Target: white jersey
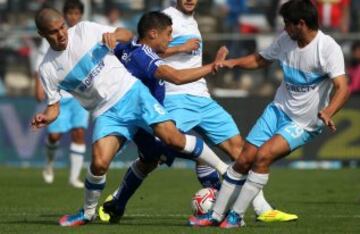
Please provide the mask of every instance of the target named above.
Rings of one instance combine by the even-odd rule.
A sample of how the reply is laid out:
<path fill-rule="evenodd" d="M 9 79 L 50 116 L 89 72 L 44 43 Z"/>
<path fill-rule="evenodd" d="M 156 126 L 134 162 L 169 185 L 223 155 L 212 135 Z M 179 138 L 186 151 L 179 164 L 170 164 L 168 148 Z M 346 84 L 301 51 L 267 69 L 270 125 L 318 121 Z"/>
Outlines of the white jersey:
<path fill-rule="evenodd" d="M 41 42 L 40 46 L 38 50 L 38 52 L 35 63 L 36 70 L 39 70 L 40 65 L 42 62 L 47 52 L 50 47 L 50 46 L 46 39 L 43 38 Z M 73 96 L 69 93 L 64 90 L 60 90 L 60 95 L 61 93 L 62 98 L 73 98 Z"/>
<path fill-rule="evenodd" d="M 321 120 L 317 116 L 318 112 L 328 105 L 331 89 L 332 91 L 332 79 L 345 74 L 344 59 L 340 46 L 329 36 L 324 34 L 318 30 L 316 37 L 307 45 L 303 48 L 299 48 L 296 41 L 292 40 L 285 31 L 274 41 L 272 45 L 259 54 L 267 60 L 278 60 L 282 68 L 284 75 L 284 79 L 281 84 L 276 93 L 274 103 L 281 109 L 294 121 L 306 130 L 311 131 L 317 130 L 322 124 Z"/>
<path fill-rule="evenodd" d="M 40 68 L 41 80 L 48 98 L 48 104 L 50 105 L 59 101 L 61 97 L 59 90 L 63 89 L 71 93 L 81 104 L 85 109 L 93 113 L 95 117 L 101 114 L 119 101 L 124 94 L 130 89 L 137 79 L 131 75 L 116 57 L 106 46 L 101 43 L 103 33 L 108 32 L 113 32 L 115 29 L 111 27 L 89 22 L 81 22 L 68 30 L 68 43 L 67 48 L 63 51 L 56 51 L 50 48 L 45 56 Z"/>
<path fill-rule="evenodd" d="M 202 51 L 203 49 L 202 38 L 196 21 L 192 15 L 190 16 L 184 14 L 175 8 L 173 7 L 169 7 L 162 12 L 166 14 L 172 18 L 172 27 L 173 31 L 172 36 L 173 40 L 169 43 L 169 47 L 177 46 L 185 43 L 187 40 L 195 38 L 200 40 L 200 45 L 199 49 L 190 53 L 179 53 L 166 58 L 164 60 L 167 64 L 177 69 L 185 69 L 198 67 L 202 66 Z M 176 85 L 165 81 L 166 87 L 166 95 L 183 94 L 189 94 L 197 96 L 202 96 L 209 97 L 210 95 L 207 86 L 206 80 L 203 78 L 194 82 L 182 85 Z"/>

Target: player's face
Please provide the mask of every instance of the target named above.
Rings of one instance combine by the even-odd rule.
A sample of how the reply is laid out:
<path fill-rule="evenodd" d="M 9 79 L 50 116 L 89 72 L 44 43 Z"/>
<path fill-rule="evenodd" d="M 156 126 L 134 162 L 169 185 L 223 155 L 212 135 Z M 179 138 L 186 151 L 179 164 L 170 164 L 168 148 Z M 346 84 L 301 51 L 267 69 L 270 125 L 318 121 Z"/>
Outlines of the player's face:
<path fill-rule="evenodd" d="M 300 38 L 300 34 L 301 32 L 298 26 L 298 25 L 295 24 L 285 19 L 284 20 L 284 29 L 288 34 L 291 39 L 296 41 L 297 40 Z"/>
<path fill-rule="evenodd" d="M 49 43 L 51 48 L 57 51 L 61 51 L 66 49 L 68 42 L 68 34 L 67 27 L 63 18 L 58 18 L 60 19 L 55 19 L 47 23 L 47 24 L 44 30 L 39 32 L 41 36 L 45 37 L 46 39 Z"/>
<path fill-rule="evenodd" d="M 162 31 L 158 31 L 157 44 L 156 52 L 159 53 L 163 53 L 167 50 L 169 42 L 172 40 L 172 28 L 170 25 L 163 30 Z"/>
<path fill-rule="evenodd" d="M 69 27 L 71 27 L 75 25 L 81 20 L 82 16 L 82 14 L 80 10 L 75 8 L 74 9 L 70 9 L 64 14 L 65 20 L 67 23 Z"/>
<path fill-rule="evenodd" d="M 198 0 L 177 0 L 177 9 L 178 9 L 185 14 L 189 15 L 193 14 L 194 11 L 198 2 Z"/>

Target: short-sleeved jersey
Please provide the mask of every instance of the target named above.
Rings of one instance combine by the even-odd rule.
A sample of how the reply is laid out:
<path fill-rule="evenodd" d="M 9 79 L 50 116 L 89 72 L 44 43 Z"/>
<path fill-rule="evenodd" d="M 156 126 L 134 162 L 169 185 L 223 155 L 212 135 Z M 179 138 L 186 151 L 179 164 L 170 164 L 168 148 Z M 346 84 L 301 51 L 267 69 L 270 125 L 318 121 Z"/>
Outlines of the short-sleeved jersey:
<path fill-rule="evenodd" d="M 131 74 L 142 81 L 149 89 L 151 94 L 162 104 L 165 96 L 165 88 L 164 81 L 156 78 L 154 75 L 158 67 L 164 63 L 162 59 L 148 46 L 143 44 L 139 44 L 134 40 L 126 44 L 119 43 L 116 47 L 114 51 L 116 56 L 124 65 Z"/>
<path fill-rule="evenodd" d="M 61 97 L 59 91 L 61 89 L 66 90 L 79 100 L 82 106 L 96 117 L 101 114 L 119 101 L 132 86 L 136 82 L 136 78 L 131 75 L 116 57 L 106 46 L 102 44 L 102 35 L 106 32 L 113 32 L 115 29 L 111 27 L 89 22 L 81 22 L 68 30 L 68 44 L 66 49 L 62 51 L 56 51 L 50 48 L 45 56 L 40 68 L 41 80 L 48 98 L 48 104 L 50 105 L 59 101 Z"/>
<path fill-rule="evenodd" d="M 344 59 L 340 46 L 329 36 L 324 34 L 319 30 L 314 39 L 307 45 L 303 48 L 299 48 L 296 41 L 292 40 L 286 32 L 282 33 L 269 47 L 259 54 L 267 60 L 278 60 L 281 66 L 284 76 L 284 78 L 276 93 L 274 103 L 280 108 L 293 120 L 306 130 L 313 131 L 319 128 L 322 124 L 317 115 L 328 103 L 331 90 L 333 85 L 331 79 L 345 74 Z"/>
<path fill-rule="evenodd" d="M 183 44 L 190 39 L 200 39 L 200 47 L 196 51 L 192 51 L 192 53 L 179 53 L 171 56 L 164 59 L 167 65 L 174 67 L 176 69 L 185 69 L 198 67 L 202 66 L 202 53 L 203 47 L 202 42 L 202 38 L 196 21 L 192 15 L 186 15 L 181 12 L 173 7 L 169 7 L 162 12 L 166 14 L 172 18 L 173 25 L 172 26 L 173 31 L 172 36 L 173 40 L 169 43 L 169 47 L 177 46 Z M 209 97 L 210 95 L 207 86 L 206 80 L 204 78 L 187 84 L 180 85 L 176 85 L 165 81 L 166 87 L 166 95 L 181 94 L 192 94 L 190 95 Z"/>
<path fill-rule="evenodd" d="M 43 60 L 45 55 L 50 47 L 50 46 L 46 39 L 42 39 L 41 42 L 40 46 L 38 50 L 38 53 L 36 57 L 35 65 L 37 72 Z M 69 93 L 63 90 L 60 90 L 60 95 L 61 93 L 62 98 L 72 98 L 72 95 Z"/>

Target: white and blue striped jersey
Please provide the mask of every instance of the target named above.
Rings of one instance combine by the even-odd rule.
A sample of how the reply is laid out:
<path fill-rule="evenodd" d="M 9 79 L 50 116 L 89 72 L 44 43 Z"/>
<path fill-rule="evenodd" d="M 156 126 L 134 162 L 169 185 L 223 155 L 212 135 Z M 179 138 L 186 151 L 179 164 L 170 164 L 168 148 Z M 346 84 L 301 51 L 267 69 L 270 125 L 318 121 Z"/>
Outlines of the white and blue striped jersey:
<path fill-rule="evenodd" d="M 318 112 L 328 105 L 331 89 L 332 91 L 332 79 L 345 74 L 344 59 L 340 46 L 330 36 L 326 35 L 319 30 L 314 39 L 307 45 L 303 48 L 299 48 L 296 41 L 292 40 L 285 31 L 266 49 L 259 54 L 268 61 L 278 60 L 281 66 L 284 76 L 284 78 L 276 93 L 274 103 L 290 117 L 294 121 L 306 130 L 311 131 L 317 130 L 323 124 L 317 116 Z"/>
<path fill-rule="evenodd" d="M 68 30 L 68 43 L 67 48 L 63 51 L 56 51 L 50 48 L 45 56 L 40 68 L 41 81 L 48 98 L 48 104 L 50 105 L 59 101 L 61 97 L 59 91 L 62 89 L 70 93 L 79 100 L 82 106 L 96 117 L 101 114 L 119 101 L 132 86 L 136 82 L 136 78 L 131 75 L 116 57 L 106 46 L 102 44 L 102 35 L 106 32 L 113 32 L 116 28 L 89 22 L 81 22 Z"/>
<path fill-rule="evenodd" d="M 203 47 L 202 38 L 196 21 L 193 16 L 186 15 L 181 12 L 173 7 L 169 7 L 162 12 L 166 14 L 172 18 L 172 27 L 173 31 L 172 34 L 173 40 L 169 43 L 169 47 L 177 46 L 185 43 L 187 40 L 195 38 L 200 40 L 200 46 L 197 50 L 190 53 L 179 53 L 171 56 L 164 59 L 167 65 L 174 67 L 176 69 L 183 69 L 194 68 L 202 66 L 202 55 Z M 203 78 L 191 83 L 180 85 L 176 85 L 165 81 L 166 87 L 166 95 L 183 94 L 192 94 L 190 95 L 209 97 L 210 95 L 207 86 L 206 80 Z"/>

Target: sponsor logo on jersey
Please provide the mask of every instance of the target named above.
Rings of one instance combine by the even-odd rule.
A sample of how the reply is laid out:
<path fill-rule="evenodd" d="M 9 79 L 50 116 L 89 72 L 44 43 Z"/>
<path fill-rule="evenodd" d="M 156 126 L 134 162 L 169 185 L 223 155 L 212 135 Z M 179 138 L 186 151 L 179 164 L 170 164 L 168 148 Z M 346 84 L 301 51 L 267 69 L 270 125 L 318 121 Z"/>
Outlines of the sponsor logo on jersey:
<path fill-rule="evenodd" d="M 104 61 L 101 61 L 89 74 L 82 82 L 80 85 L 79 90 L 82 91 L 83 91 L 92 85 L 94 79 L 99 75 L 105 64 L 104 65 Z"/>
<path fill-rule="evenodd" d="M 312 90 L 316 89 L 316 85 L 295 85 L 287 83 L 286 82 L 286 87 L 288 91 L 293 92 L 302 93 L 306 93 Z"/>

